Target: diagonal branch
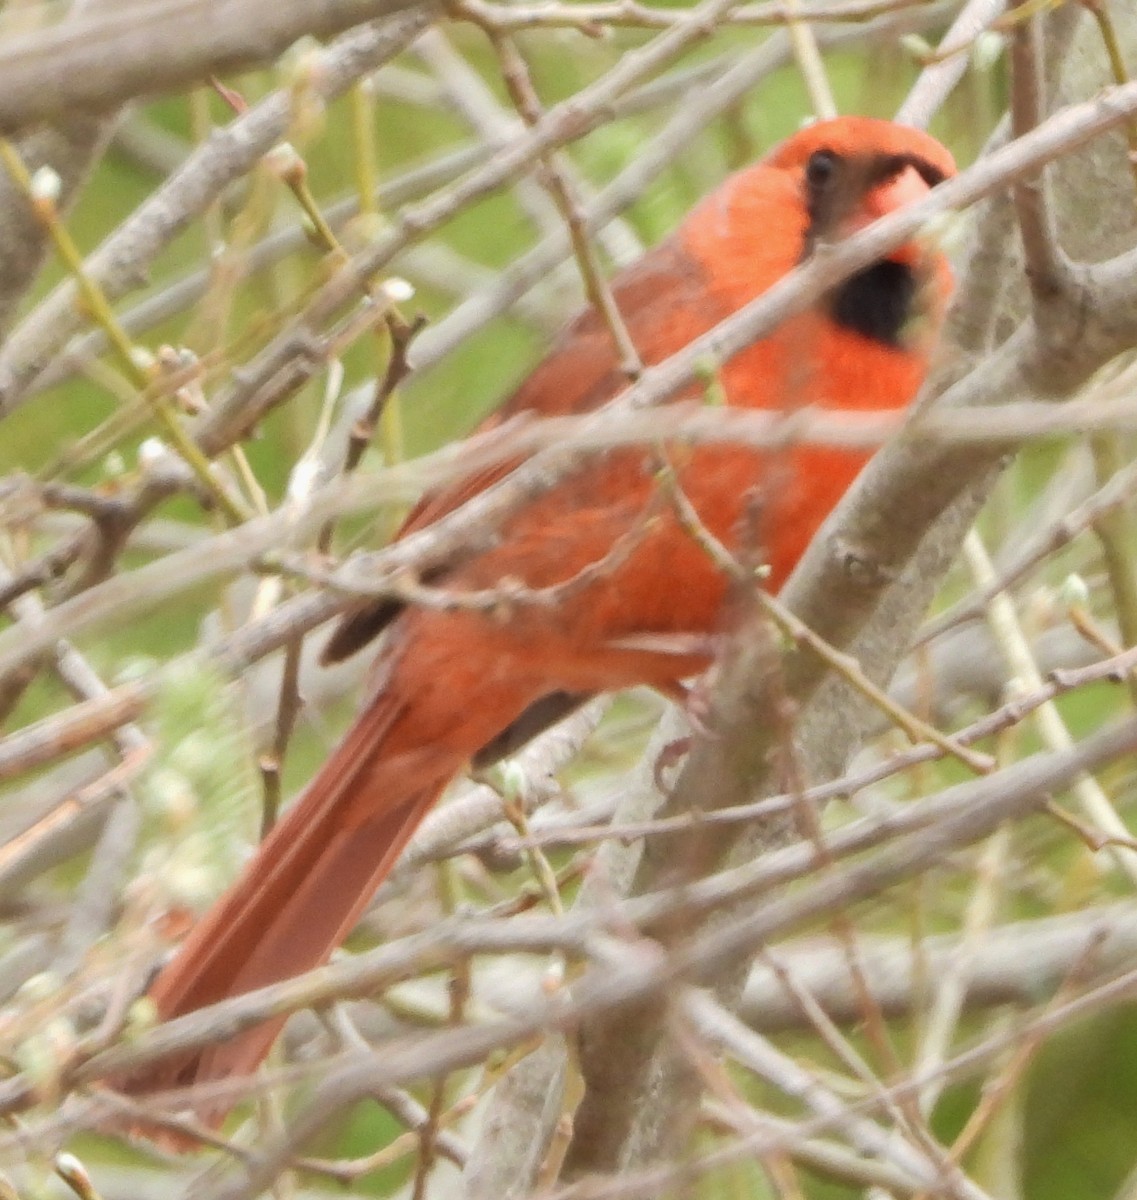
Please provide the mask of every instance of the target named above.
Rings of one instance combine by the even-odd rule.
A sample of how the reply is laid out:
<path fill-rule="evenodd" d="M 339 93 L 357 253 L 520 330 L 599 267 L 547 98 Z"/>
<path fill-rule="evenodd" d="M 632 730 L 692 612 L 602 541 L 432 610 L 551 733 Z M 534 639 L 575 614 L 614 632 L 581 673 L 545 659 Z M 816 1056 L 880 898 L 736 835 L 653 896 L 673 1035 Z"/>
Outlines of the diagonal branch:
<path fill-rule="evenodd" d="M 422 0 L 164 0 L 137 0 L 64 21 L 51 27 L 0 41 L 0 132 L 9 133 L 39 122 L 86 111 L 105 111 L 136 97 L 173 92 L 217 74 L 272 62 L 301 37 L 329 38 L 362 23 L 413 8 L 427 8 Z"/>

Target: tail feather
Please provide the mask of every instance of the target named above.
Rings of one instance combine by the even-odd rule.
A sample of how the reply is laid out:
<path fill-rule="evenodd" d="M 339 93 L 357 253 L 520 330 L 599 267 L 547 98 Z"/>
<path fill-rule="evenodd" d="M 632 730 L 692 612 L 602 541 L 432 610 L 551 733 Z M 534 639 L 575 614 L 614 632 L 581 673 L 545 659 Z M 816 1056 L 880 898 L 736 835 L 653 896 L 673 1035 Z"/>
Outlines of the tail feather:
<path fill-rule="evenodd" d="M 293 976 L 320 965 L 345 937 L 427 812 L 462 764 L 451 755 L 386 757 L 388 736 L 403 714 L 394 699 L 373 704 L 344 738 L 307 790 L 279 821 L 230 890 L 198 924 L 171 963 L 160 974 L 149 992 L 164 1020 Z M 249 1073 L 260 1063 L 283 1023 L 283 1017 L 246 1031 L 229 1040 L 170 1058 L 118 1084 L 127 1092 L 143 1093 Z M 224 1110 L 203 1107 L 198 1116 L 214 1123 L 224 1116 Z"/>
<path fill-rule="evenodd" d="M 437 797 L 437 790 L 427 790 L 361 832 L 371 845 L 341 835 L 294 894 L 238 974 L 230 980 L 227 995 L 236 995 L 318 966 L 345 937 L 383 877 L 389 872 L 406 842 Z M 149 1088 L 206 1082 L 251 1074 L 263 1060 L 287 1018 L 281 1017 L 259 1025 L 225 1041 L 208 1045 L 181 1062 L 172 1064 L 177 1079 L 154 1079 Z M 215 1125 L 224 1117 L 229 1105 L 197 1105 L 197 1117 Z M 382 838 L 388 848 L 377 864 L 375 845 Z M 334 890 L 328 886 L 333 879 L 338 883 Z"/>

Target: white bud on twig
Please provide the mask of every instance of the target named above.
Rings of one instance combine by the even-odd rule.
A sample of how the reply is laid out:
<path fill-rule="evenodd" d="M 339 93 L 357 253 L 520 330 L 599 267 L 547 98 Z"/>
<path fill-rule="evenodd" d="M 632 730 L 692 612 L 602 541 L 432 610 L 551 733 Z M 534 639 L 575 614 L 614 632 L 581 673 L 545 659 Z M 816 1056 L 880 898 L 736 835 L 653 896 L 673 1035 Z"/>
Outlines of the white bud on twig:
<path fill-rule="evenodd" d="M 401 277 L 394 276 L 387 279 L 382 283 L 381 288 L 383 295 L 390 303 L 399 304 L 408 302 L 415 294 L 415 288 L 409 281 Z"/>
<path fill-rule="evenodd" d="M 156 366 L 157 360 L 155 356 L 150 350 L 143 346 L 131 346 L 130 354 L 131 360 L 135 366 L 144 371 L 149 371 Z"/>
<path fill-rule="evenodd" d="M 993 30 L 988 30 L 980 33 L 975 39 L 971 49 L 971 64 L 973 69 L 978 72 L 986 72 L 993 68 L 1003 55 L 1006 43 L 1003 35 Z"/>
<path fill-rule="evenodd" d="M 306 163 L 290 142 L 282 141 L 269 150 L 264 157 L 265 165 L 279 178 L 291 184 L 303 179 L 307 169 Z"/>
<path fill-rule="evenodd" d="M 138 461 L 141 468 L 148 469 L 153 468 L 170 455 L 168 448 L 158 436 L 152 436 L 145 439 L 138 448 Z"/>
<path fill-rule="evenodd" d="M 1088 607 L 1090 599 L 1090 590 L 1084 578 L 1079 573 L 1071 573 L 1066 576 L 1061 587 L 1061 597 L 1066 609 L 1084 608 Z"/>
<path fill-rule="evenodd" d="M 58 172 L 48 165 L 42 165 L 31 175 L 30 188 L 32 198 L 36 201 L 42 203 L 57 204 L 60 198 L 62 190 L 62 182 Z"/>

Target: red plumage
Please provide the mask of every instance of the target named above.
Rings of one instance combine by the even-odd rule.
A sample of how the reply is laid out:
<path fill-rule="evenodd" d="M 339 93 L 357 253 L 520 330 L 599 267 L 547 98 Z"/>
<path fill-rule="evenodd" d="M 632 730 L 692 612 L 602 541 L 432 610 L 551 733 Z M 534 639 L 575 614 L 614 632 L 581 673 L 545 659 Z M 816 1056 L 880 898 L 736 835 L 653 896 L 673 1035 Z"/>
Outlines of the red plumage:
<path fill-rule="evenodd" d="M 151 990 L 165 1020 L 318 966 L 343 939 L 430 806 L 464 765 L 550 693 L 578 696 L 645 683 L 670 691 L 709 664 L 695 637 L 720 631 L 728 582 L 659 497 L 657 461 L 647 449 L 623 449 L 597 457 L 507 520 L 494 547 L 449 567 L 437 582 L 452 590 L 490 588 L 506 577 L 536 588 L 562 583 L 597 561 L 639 522 L 643 531 L 629 555 L 554 606 L 517 604 L 509 612 L 392 610 L 390 604 L 350 618 L 332 643 L 333 657 L 355 648 L 383 624 L 391 625 L 378 659 L 376 693 L 320 771 L 264 842 L 234 885 L 198 925 Z M 808 127 L 703 200 L 668 240 L 614 280 L 615 299 L 644 363 L 658 363 L 753 299 L 795 267 L 819 240 L 839 239 L 954 172 L 949 153 L 921 132 L 866 118 L 844 118 Z M 759 408 L 895 409 L 906 405 L 918 391 L 951 285 L 941 256 L 914 242 L 735 357 L 719 373 L 729 404 Z M 864 463 L 860 453 L 799 444 L 774 453 L 724 445 L 679 450 L 672 456 L 679 484 L 708 529 L 728 546 L 759 548 L 770 566 L 769 587 L 778 588 Z M 597 409 L 626 385 L 607 331 L 594 312 L 578 318 L 500 412 L 561 415 Z M 262 1061 L 280 1022 L 203 1051 L 178 1056 L 123 1084 L 136 1092 L 247 1073 Z M 422 528 L 507 472 L 502 466 L 425 499 L 404 530 Z M 688 654 L 662 651 L 668 636 L 694 647 Z"/>

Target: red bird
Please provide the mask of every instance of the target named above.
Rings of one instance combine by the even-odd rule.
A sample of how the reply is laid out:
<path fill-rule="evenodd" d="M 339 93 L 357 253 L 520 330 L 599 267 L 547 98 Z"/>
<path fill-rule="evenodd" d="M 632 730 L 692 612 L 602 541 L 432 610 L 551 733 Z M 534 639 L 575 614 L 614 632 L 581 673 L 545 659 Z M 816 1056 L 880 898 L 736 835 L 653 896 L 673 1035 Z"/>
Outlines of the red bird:
<path fill-rule="evenodd" d="M 658 458 L 643 449 L 601 454 L 506 521 L 497 544 L 433 575 L 429 582 L 454 590 L 491 588 L 505 577 L 539 589 L 565 582 L 602 559 L 622 536 L 627 549 L 552 606 L 519 602 L 508 611 L 434 611 L 381 601 L 346 618 L 324 650 L 328 661 L 346 657 L 386 628 L 370 699 L 323 767 L 154 983 L 150 993 L 163 1020 L 316 968 L 344 938 L 426 813 L 465 765 L 499 756 L 595 693 L 647 683 L 670 694 L 709 665 L 707 637 L 721 630 L 728 581 L 659 496 Z M 925 193 L 955 171 L 951 155 L 931 136 L 883 121 L 850 117 L 811 125 L 729 180 L 696 207 L 671 237 L 614 280 L 614 294 L 635 346 L 646 365 L 662 361 L 766 290 L 827 241 L 838 240 Z M 729 404 L 774 410 L 805 406 L 852 410 L 901 409 L 919 390 L 952 284 L 945 260 L 922 244 L 910 243 L 839 285 L 819 303 L 726 362 L 719 377 Z M 678 483 L 708 529 L 729 547 L 765 556 L 771 588 L 780 588 L 814 533 L 864 464 L 862 453 L 804 445 L 773 452 L 719 445 L 674 452 Z M 626 385 L 608 331 L 592 310 L 578 317 L 499 414 L 580 414 L 603 405 Z M 263 1060 L 281 1024 L 274 1020 L 222 1044 L 168 1059 L 122 1086 L 136 1093 L 249 1073 Z M 420 529 L 505 474 L 505 466 L 424 500 L 403 530 Z"/>

